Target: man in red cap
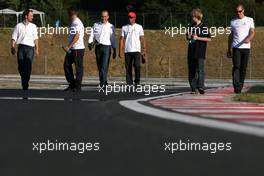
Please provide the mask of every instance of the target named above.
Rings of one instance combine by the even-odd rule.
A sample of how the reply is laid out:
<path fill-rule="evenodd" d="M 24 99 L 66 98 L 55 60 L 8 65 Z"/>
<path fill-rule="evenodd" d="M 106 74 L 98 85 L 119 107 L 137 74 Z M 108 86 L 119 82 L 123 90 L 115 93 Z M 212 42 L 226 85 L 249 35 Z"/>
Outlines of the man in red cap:
<path fill-rule="evenodd" d="M 126 78 L 126 83 L 129 85 L 133 85 L 132 68 L 134 65 L 135 74 L 135 78 L 134 82 L 135 86 L 139 85 L 140 83 L 140 68 L 141 56 L 142 54 L 144 58 L 146 54 L 146 47 L 143 28 L 142 26 L 136 23 L 136 13 L 134 12 L 129 12 L 128 15 L 129 20 L 129 24 L 123 26 L 122 29 L 119 45 L 119 57 L 123 59 L 123 51 L 125 54 L 125 58 Z"/>

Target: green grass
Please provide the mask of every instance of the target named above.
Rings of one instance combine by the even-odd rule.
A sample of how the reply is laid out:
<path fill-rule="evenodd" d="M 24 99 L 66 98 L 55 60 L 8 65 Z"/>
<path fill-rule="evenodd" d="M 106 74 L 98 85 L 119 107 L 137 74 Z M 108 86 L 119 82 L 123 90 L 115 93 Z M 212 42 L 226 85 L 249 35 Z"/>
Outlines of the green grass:
<path fill-rule="evenodd" d="M 260 103 L 264 103 L 264 85 L 257 85 L 259 86 L 254 86 L 251 88 L 246 92 L 239 95 L 236 95 L 234 98 L 234 100 L 244 102 L 249 102 Z"/>

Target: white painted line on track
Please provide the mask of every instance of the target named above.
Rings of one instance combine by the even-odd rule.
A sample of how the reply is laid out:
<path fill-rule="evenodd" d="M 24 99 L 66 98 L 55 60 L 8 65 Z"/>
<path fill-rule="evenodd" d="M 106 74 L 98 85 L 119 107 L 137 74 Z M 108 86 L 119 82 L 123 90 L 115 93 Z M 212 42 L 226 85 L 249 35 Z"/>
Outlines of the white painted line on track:
<path fill-rule="evenodd" d="M 68 98 L 69 97 L 63 98 L 52 98 L 36 97 L 0 97 L 0 100 L 26 100 L 41 101 L 60 101 L 75 100 L 83 101 L 88 102 L 97 102 L 101 100 L 97 99 L 88 99 Z"/>
<path fill-rule="evenodd" d="M 39 98 L 35 97 L 37 98 L 33 97 L 28 97 L 27 100 L 33 100 L 46 101 L 64 101 L 64 99 L 62 98 Z"/>
<path fill-rule="evenodd" d="M 119 103 L 126 108 L 136 112 L 141 113 L 152 116 L 157 117 L 162 119 L 171 120 L 187 124 L 200 126 L 219 129 L 243 134 L 251 135 L 259 137 L 264 137 L 264 129 L 259 127 L 243 125 L 243 124 L 227 122 L 215 119 L 201 118 L 188 115 L 185 115 L 156 108 L 141 104 L 140 102 L 145 102 L 151 100 L 168 97 L 175 96 L 183 95 L 185 93 L 176 93 L 178 94 L 174 94 L 161 96 L 146 98 L 136 100 L 132 100 L 120 101 Z"/>
<path fill-rule="evenodd" d="M 262 109 L 263 110 L 253 109 L 248 110 L 240 109 L 234 110 L 226 109 L 222 110 L 218 109 L 203 110 L 199 109 L 175 109 L 175 111 L 177 111 L 181 113 L 198 113 L 202 114 L 213 113 L 227 113 L 225 114 L 232 113 L 259 113 L 263 115 L 264 115 L 264 110 Z"/>
<path fill-rule="evenodd" d="M 254 115 L 242 114 L 236 115 L 224 114 L 218 115 L 220 114 L 210 114 L 210 118 L 217 118 L 226 120 L 231 119 L 241 119 L 239 120 L 246 119 L 250 119 L 250 118 L 254 119 L 258 118 L 256 119 L 264 119 L 264 116 L 262 114 L 258 115 Z M 208 115 L 204 114 L 199 114 L 199 116 L 208 117 Z"/>
<path fill-rule="evenodd" d="M 95 102 L 101 101 L 98 99 L 79 99 L 82 101 Z"/>
<path fill-rule="evenodd" d="M 24 98 L 22 97 L 0 97 L 0 100 L 22 100 Z"/>

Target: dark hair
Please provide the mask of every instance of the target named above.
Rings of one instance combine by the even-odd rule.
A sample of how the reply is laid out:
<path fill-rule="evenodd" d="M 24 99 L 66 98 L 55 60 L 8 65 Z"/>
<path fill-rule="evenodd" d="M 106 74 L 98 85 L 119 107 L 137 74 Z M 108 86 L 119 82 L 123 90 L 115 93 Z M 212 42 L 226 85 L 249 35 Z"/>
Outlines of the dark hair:
<path fill-rule="evenodd" d="M 243 4 L 242 3 L 238 3 L 236 6 L 236 8 L 241 7 L 243 8 L 241 9 L 245 9 Z"/>
<path fill-rule="evenodd" d="M 78 10 L 75 8 L 72 7 L 68 9 L 68 14 L 69 16 L 78 15 Z"/>
<path fill-rule="evenodd" d="M 34 12 L 30 9 L 26 9 L 24 12 L 23 10 L 22 19 L 26 19 L 24 18 L 30 14 L 28 13 L 32 13 Z"/>
<path fill-rule="evenodd" d="M 101 14 L 103 13 L 107 13 L 109 16 L 109 11 L 107 10 L 103 10 L 102 9 Z"/>

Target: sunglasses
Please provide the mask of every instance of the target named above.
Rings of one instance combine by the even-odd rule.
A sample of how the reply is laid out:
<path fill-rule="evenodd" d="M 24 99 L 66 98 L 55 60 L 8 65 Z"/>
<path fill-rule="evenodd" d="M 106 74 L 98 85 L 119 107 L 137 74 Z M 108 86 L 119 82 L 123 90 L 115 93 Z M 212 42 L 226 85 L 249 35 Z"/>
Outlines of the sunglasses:
<path fill-rule="evenodd" d="M 236 11 L 236 13 L 242 13 L 243 11 L 244 10 L 240 10 Z"/>

